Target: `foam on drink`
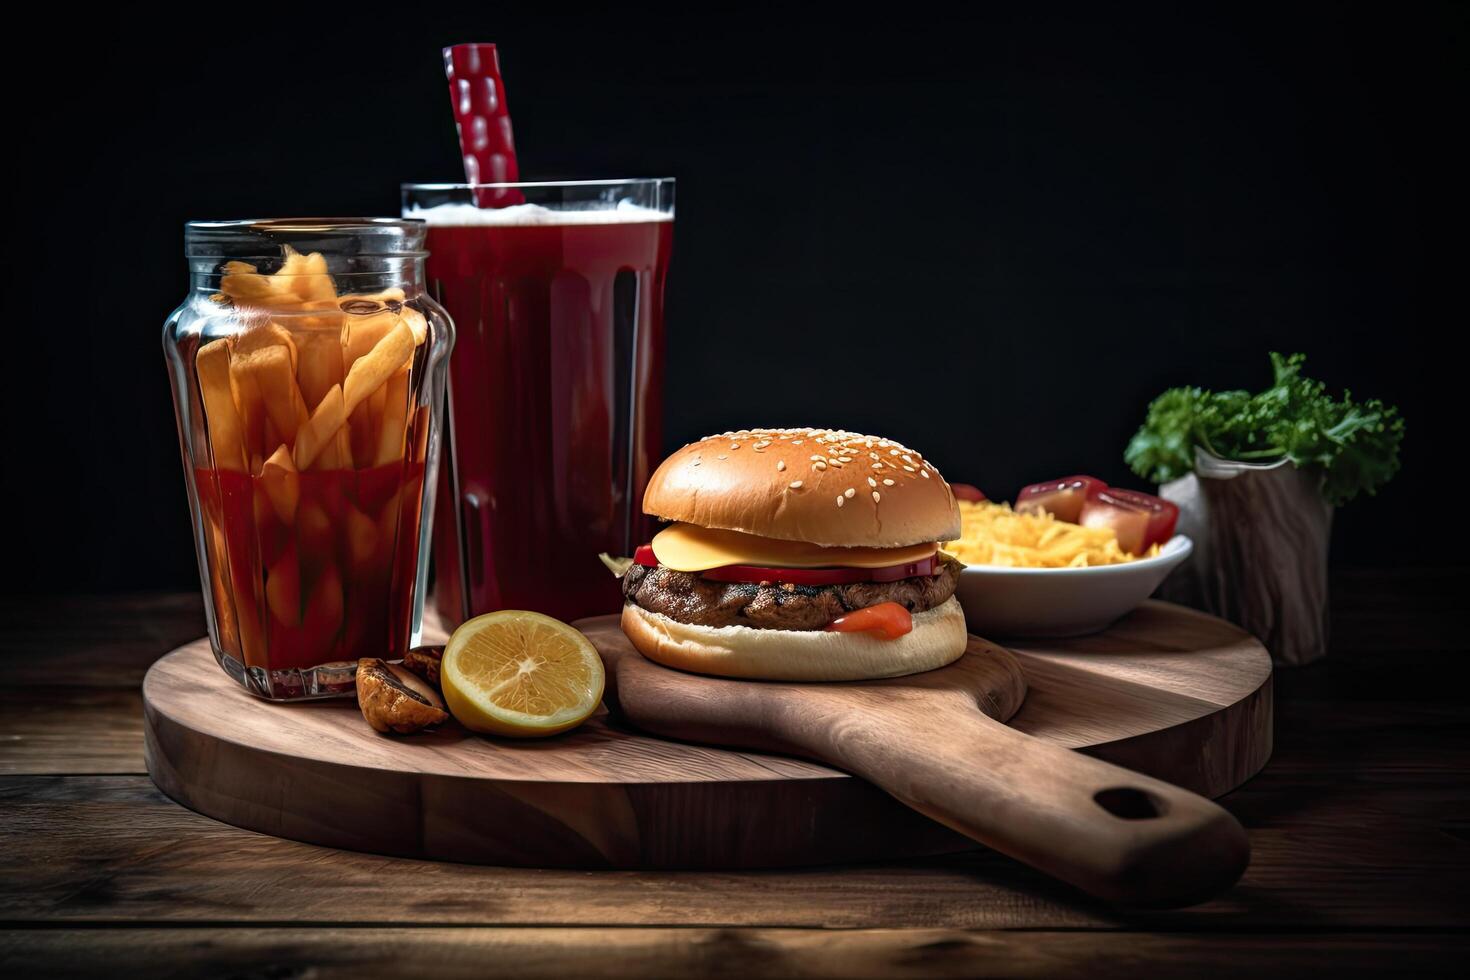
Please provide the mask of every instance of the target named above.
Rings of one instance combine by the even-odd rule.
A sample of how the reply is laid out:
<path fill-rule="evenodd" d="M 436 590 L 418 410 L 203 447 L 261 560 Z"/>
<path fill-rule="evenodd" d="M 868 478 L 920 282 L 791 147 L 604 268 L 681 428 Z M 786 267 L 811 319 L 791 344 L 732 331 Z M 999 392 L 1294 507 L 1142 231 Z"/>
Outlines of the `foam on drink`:
<path fill-rule="evenodd" d="M 624 201 L 611 208 L 600 205 L 568 209 L 555 209 L 533 204 L 523 204 L 500 208 L 482 208 L 469 204 L 447 204 L 426 208 L 413 207 L 403 213 L 406 218 L 426 221 L 430 226 L 461 227 L 493 226 L 500 227 L 591 225 L 673 221 L 671 214 Z"/>

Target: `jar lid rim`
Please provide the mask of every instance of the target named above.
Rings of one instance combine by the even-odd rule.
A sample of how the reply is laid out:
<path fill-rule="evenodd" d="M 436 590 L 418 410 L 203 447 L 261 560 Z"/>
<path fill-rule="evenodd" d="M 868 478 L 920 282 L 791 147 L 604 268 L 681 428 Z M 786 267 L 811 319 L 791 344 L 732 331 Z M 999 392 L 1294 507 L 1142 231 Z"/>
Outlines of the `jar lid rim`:
<path fill-rule="evenodd" d="M 421 220 L 397 217 L 303 217 L 295 218 L 209 220 L 193 220 L 185 223 L 186 254 L 191 257 L 244 257 L 278 255 L 282 245 L 296 246 L 300 251 L 330 250 L 363 256 L 414 258 L 425 255 L 423 248 L 428 224 Z"/>
<path fill-rule="evenodd" d="M 191 220 L 184 223 L 187 231 L 231 231 L 254 230 L 262 231 L 316 233 L 344 230 L 381 228 L 385 229 L 414 230 L 424 225 L 423 220 L 399 217 L 302 217 L 298 218 L 257 218 L 214 220 Z"/>

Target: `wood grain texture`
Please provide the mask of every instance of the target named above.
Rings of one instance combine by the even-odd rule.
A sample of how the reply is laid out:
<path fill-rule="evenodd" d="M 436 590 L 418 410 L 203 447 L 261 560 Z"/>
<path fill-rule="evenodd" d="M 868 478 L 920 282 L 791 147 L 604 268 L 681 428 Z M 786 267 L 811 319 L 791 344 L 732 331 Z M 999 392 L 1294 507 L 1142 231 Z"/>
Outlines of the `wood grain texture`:
<path fill-rule="evenodd" d="M 74 685 L 42 685 L 0 689 L 0 773 L 28 773 L 47 774 L 136 773 L 143 769 L 142 743 L 143 725 L 141 691 L 137 688 L 103 688 Z"/>
<path fill-rule="evenodd" d="M 587 871 L 460 865 L 321 848 L 230 827 L 179 806 L 161 794 L 146 777 L 0 777 L 0 813 L 15 845 L 0 851 L 0 881 L 19 884 L 0 890 L 0 919 L 15 924 L 277 924 L 620 925 L 721 927 L 1210 930 L 1455 929 L 1470 917 L 1470 849 L 1465 843 L 1464 769 L 1404 777 L 1411 757 L 1390 751 L 1369 770 L 1332 758 L 1360 739 L 1349 733 L 1322 738 L 1316 778 L 1306 780 L 1296 771 L 1276 776 L 1274 767 L 1231 796 L 1231 808 L 1251 830 L 1254 860 L 1238 886 L 1211 902 L 1184 910 L 1140 911 L 1111 908 L 993 851 L 981 850 L 912 860 L 816 868 L 732 871 Z"/>
<path fill-rule="evenodd" d="M 161 654 L 204 634 L 206 625 L 201 596 L 196 592 L 105 596 L 0 596 L 0 622 L 5 625 L 0 637 L 0 664 L 12 685 L 59 687 L 137 687 L 146 671 Z"/>
<path fill-rule="evenodd" d="M 1179 530 L 1196 542 L 1193 556 L 1159 589 L 1162 596 L 1223 617 L 1260 637 L 1278 663 L 1303 666 L 1326 655 L 1328 639 L 1328 555 L 1334 510 L 1320 493 L 1320 480 L 1286 461 L 1267 464 L 1250 464 L 1220 459 L 1196 447 L 1196 472 L 1161 487 L 1161 495 L 1180 505 Z"/>
<path fill-rule="evenodd" d="M 250 698 L 230 684 L 200 640 L 159 661 L 144 682 L 148 769 L 168 794 L 203 813 L 276 836 L 387 854 L 545 867 L 698 868 L 813 864 L 942 853 L 974 846 L 964 837 L 917 814 L 867 783 L 822 765 L 770 752 L 735 751 L 649 737 L 601 713 L 576 732 L 544 742 L 480 739 L 453 725 L 409 740 L 380 736 L 368 729 L 350 701 L 279 705 Z M 1219 623 L 1201 663 L 1253 657 L 1259 670 L 1233 666 L 1240 695 L 1229 716 L 1261 721 L 1241 706 L 1269 700 L 1269 665 L 1260 649 L 1234 646 L 1239 632 Z M 1160 764 L 1193 770 L 1172 757 L 1190 727 L 1217 710 L 1214 702 L 1163 691 L 1164 717 L 1179 724 L 1154 728 L 1171 752 Z M 1014 712 L 1021 693 L 1003 652 L 986 661 L 974 682 L 1002 718 Z M 1234 770 L 1211 769 L 1214 793 L 1236 785 L 1258 769 L 1270 747 L 1260 729 L 1227 737 L 1255 739 L 1259 754 L 1239 753 Z M 1053 713 L 1059 741 L 1080 746 L 1097 730 L 1095 720 L 1071 718 Z M 1180 642 L 1203 643 L 1200 618 L 1184 612 Z M 1122 742 L 1136 741 L 1150 723 L 1128 722 L 1115 729 Z M 1030 731 L 1047 738 L 1047 711 L 1030 713 Z M 1226 700 L 1227 679 L 1213 679 L 1216 701 Z M 1158 627 L 1154 621 L 1127 627 L 1138 632 Z"/>
<path fill-rule="evenodd" d="M 139 685 L 154 659 L 204 630 L 198 593 L 100 597 L 0 596 L 0 665 L 16 683 L 11 710 L 0 712 L 0 757 L 13 772 L 35 773 L 132 771 L 138 775 L 0 775 L 0 915 L 11 929 L 0 937 L 0 971 L 7 975 L 293 976 L 362 974 L 588 974 L 665 950 L 648 974 L 727 971 L 753 975 L 860 971 L 921 974 L 1178 975 L 1464 972 L 1463 927 L 1470 918 L 1470 728 L 1463 604 L 1470 571 L 1454 568 L 1334 570 L 1331 654 L 1318 665 L 1275 675 L 1275 746 L 1269 766 L 1222 801 L 1251 832 L 1252 862 L 1238 886 L 1213 901 L 1184 910 L 1140 913 L 1110 909 L 995 852 L 980 850 L 899 862 L 765 871 L 582 871 L 457 865 L 320 848 L 224 825 L 174 804 L 144 776 Z M 771 957 L 743 956 L 719 941 L 681 950 L 679 937 L 742 936 Z M 995 948 L 991 963 L 967 959 L 971 942 Z M 846 939 L 882 967 L 842 954 Z M 782 952 L 803 943 L 819 953 L 802 959 Z"/>
<path fill-rule="evenodd" d="M 867 784 L 821 766 L 784 757 L 668 742 L 632 731 L 601 712 L 580 729 L 552 740 L 528 741 L 477 737 L 454 724 L 407 739 L 376 735 L 350 700 L 276 705 L 249 697 L 229 683 L 201 640 L 159 661 L 144 681 L 147 768 L 164 792 L 204 814 L 276 836 L 380 853 L 484 863 L 554 867 L 732 867 L 834 862 L 887 855 L 937 853 L 969 846 L 963 839 L 907 810 Z"/>
<path fill-rule="evenodd" d="M 1149 601 L 1103 633 L 1078 638 L 1040 641 L 1017 640 L 1011 647 L 1031 686 L 1026 702 L 1011 723 L 1013 727 L 1212 798 L 1234 789 L 1264 766 L 1273 749 L 1272 667 L 1259 642 L 1241 630 L 1210 616 L 1167 603 Z"/>
<path fill-rule="evenodd" d="M 726 976 L 879 977 L 1133 977 L 1143 967 L 1169 975 L 1194 975 L 1207 963 L 1229 962 L 1229 974 L 1303 975 L 1331 960 L 1334 975 L 1415 975 L 1449 970 L 1470 951 L 1470 938 L 1450 932 L 1408 935 L 1381 932 L 1332 937 L 1309 933 L 1256 936 L 1174 934 L 1103 935 L 1069 932 L 995 932 L 936 929 L 882 930 L 487 928 L 283 928 L 119 929 L 24 932 L 0 930 L 0 955 L 22 976 L 40 974 L 114 975 L 119 965 L 145 966 L 151 978 L 214 976 L 357 978 L 364 976 L 417 978 Z"/>

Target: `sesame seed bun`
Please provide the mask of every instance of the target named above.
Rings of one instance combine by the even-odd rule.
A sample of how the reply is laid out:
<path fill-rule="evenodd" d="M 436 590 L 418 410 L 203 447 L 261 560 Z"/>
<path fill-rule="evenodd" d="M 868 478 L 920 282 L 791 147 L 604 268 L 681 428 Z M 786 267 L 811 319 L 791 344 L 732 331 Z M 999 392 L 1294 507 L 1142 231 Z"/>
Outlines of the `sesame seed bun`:
<path fill-rule="evenodd" d="M 760 629 L 742 626 L 709 627 L 682 623 L 630 603 L 625 605 L 620 623 L 625 634 L 645 657 L 668 667 L 717 676 L 790 681 L 846 681 L 901 676 L 931 670 L 952 663 L 964 653 L 968 640 L 963 611 L 953 596 L 935 608 L 913 615 L 913 631 L 896 639 L 884 639 L 865 633 Z"/>
<path fill-rule="evenodd" d="M 959 538 L 961 526 L 959 511 L 948 483 L 921 454 L 889 439 L 849 432 L 810 428 L 727 432 L 689 444 L 671 455 L 652 475 L 644 497 L 644 512 L 664 519 L 825 546 L 897 547 Z"/>

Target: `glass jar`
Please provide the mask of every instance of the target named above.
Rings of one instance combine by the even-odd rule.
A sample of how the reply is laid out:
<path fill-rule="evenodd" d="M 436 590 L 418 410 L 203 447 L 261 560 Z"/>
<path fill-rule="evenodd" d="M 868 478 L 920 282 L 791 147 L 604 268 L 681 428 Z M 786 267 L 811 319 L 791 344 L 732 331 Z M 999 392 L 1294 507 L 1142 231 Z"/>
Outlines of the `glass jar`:
<path fill-rule="evenodd" d="M 165 323 L 163 341 L 174 399 L 211 645 L 220 667 L 252 693 L 275 701 L 349 695 L 358 657 L 400 658 L 420 637 L 447 364 L 455 333 L 448 314 L 424 292 L 425 226 L 413 220 L 353 218 L 188 223 L 185 250 L 191 270 L 191 292 Z"/>

